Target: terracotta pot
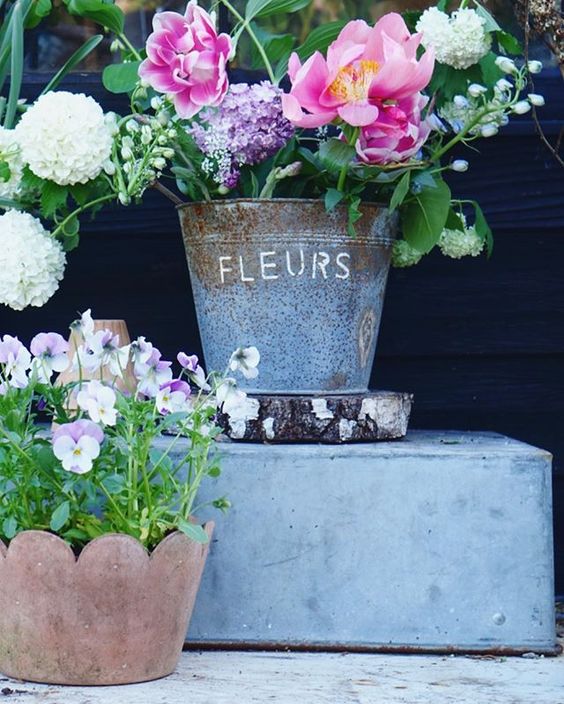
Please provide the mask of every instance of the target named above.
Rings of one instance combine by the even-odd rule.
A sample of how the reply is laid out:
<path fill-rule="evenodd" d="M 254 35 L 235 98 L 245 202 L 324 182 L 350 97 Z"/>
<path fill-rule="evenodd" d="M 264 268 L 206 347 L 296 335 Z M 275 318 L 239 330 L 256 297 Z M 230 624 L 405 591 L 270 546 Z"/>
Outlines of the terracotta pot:
<path fill-rule="evenodd" d="M 178 663 L 206 559 L 209 543 L 202 546 L 177 531 L 162 541 L 150 555 L 136 539 L 122 534 L 111 534 L 95 539 L 85 547 L 77 559 L 72 550 L 61 538 L 42 531 L 26 531 L 17 535 L 7 548 L 0 541 L 0 671 L 10 677 L 37 682 L 71 685 L 114 685 L 152 680 L 171 674 Z M 210 538 L 214 524 L 210 522 L 203 526 Z"/>

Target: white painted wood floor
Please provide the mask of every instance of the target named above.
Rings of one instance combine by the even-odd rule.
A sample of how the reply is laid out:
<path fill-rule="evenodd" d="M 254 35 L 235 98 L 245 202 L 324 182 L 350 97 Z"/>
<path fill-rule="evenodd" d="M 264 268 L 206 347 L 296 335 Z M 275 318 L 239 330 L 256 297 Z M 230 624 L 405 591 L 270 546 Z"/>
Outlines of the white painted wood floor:
<path fill-rule="evenodd" d="M 564 657 L 531 659 L 519 657 L 490 658 L 410 655 L 234 652 L 184 652 L 178 671 L 168 678 L 156 682 L 118 687 L 77 688 L 27 684 L 6 680 L 0 681 L 0 701 L 45 704 L 398 704 L 564 704 Z"/>

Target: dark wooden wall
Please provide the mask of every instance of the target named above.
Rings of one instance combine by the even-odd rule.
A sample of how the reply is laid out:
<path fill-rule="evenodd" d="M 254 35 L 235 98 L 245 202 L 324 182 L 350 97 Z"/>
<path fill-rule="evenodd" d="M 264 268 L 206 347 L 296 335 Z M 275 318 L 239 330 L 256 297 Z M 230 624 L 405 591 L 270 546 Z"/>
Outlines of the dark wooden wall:
<path fill-rule="evenodd" d="M 557 592 L 564 594 L 564 249 L 564 173 L 540 143 L 530 119 L 520 119 L 495 138 L 481 143 L 481 154 L 467 154 L 472 164 L 469 173 L 451 178 L 454 193 L 479 199 L 495 232 L 494 257 L 453 261 L 432 253 L 416 268 L 391 273 L 373 379 L 374 387 L 413 391 L 415 398 L 412 427 L 495 430 L 553 451 Z M 157 193 L 151 193 L 142 207 L 110 210 L 93 223 L 84 224 L 81 247 L 70 255 L 67 275 L 58 294 L 43 308 L 17 313 L 3 308 L 0 312 L 0 330 L 17 334 L 25 341 L 38 329 L 62 330 L 79 312 L 90 306 L 97 318 L 126 318 L 132 335 L 145 334 L 169 357 L 180 348 L 199 352 L 199 342 L 184 255 L 174 208 Z M 555 72 L 538 82 L 537 91 L 546 94 L 548 104 L 542 114 L 547 132 L 554 137 L 561 127 L 564 103 L 561 79 Z M 107 109 L 125 109 L 115 97 L 103 94 L 94 78 L 76 76 L 69 81 L 69 89 L 94 92 Z M 34 78 L 27 82 L 29 94 L 34 94 Z"/>

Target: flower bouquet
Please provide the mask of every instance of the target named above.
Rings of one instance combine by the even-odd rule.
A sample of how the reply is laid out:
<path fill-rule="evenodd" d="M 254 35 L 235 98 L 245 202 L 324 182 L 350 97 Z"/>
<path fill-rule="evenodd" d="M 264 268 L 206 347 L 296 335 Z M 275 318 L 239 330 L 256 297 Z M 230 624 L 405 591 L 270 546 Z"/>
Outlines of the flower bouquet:
<path fill-rule="evenodd" d="M 197 492 L 204 477 L 217 477 L 220 471 L 215 442 L 220 431 L 215 418 L 251 402 L 226 373 L 205 375 L 196 356 L 178 353 L 179 375 L 173 378 L 172 363 L 162 359 L 159 350 L 143 337 L 126 346 L 108 329 L 95 329 L 89 310 L 72 327 L 73 347 L 58 333 L 39 333 L 32 339 L 29 350 L 16 338 L 5 334 L 0 340 L 0 503 L 0 671 L 19 678 L 64 683 L 99 684 L 150 679 L 172 672 L 178 659 L 203 568 L 213 524 L 200 525 L 193 517 L 203 507 L 196 504 Z M 258 350 L 236 350 L 229 363 L 230 370 L 257 374 Z M 53 374 L 72 369 L 77 380 L 66 383 L 53 382 Z M 216 509 L 227 510 L 229 500 L 223 496 L 211 502 Z M 159 643 L 165 654 L 156 658 L 151 643 Z M 139 641 L 138 624 L 145 624 L 145 637 Z M 56 633 L 48 617 L 58 613 Z"/>
<path fill-rule="evenodd" d="M 183 197 L 195 204 L 179 209 L 207 363 L 215 368 L 236 344 L 257 344 L 265 353 L 261 386 L 251 385 L 254 390 L 350 391 L 366 388 L 375 348 L 382 298 L 391 254 L 395 266 L 411 266 L 435 248 L 454 259 L 492 251 L 493 236 L 478 202 L 453 196 L 444 176 L 469 169 L 466 159 L 450 157 L 452 149 L 493 137 L 510 119 L 543 104 L 543 97 L 528 90 L 530 76 L 542 68 L 538 61 L 523 62 L 520 44 L 477 2 L 465 0 L 451 13 L 444 0 L 423 12 L 389 13 L 372 25 L 361 19 L 336 21 L 314 29 L 299 47 L 292 36 L 270 34 L 265 23 L 278 13 L 292 13 L 306 6 L 305 0 L 250 0 L 241 12 L 227 0 L 219 0 L 234 21 L 231 35 L 217 31 L 215 17 L 190 0 L 184 13 L 156 12 L 146 46 L 137 50 L 125 36 L 119 8 L 102 0 L 70 4 L 116 33 L 114 47 L 122 60 L 105 68 L 103 79 L 107 90 L 130 94 L 130 115 L 106 115 L 90 97 L 49 90 L 30 106 L 10 101 L 2 135 L 3 206 L 9 209 L 0 219 L 0 301 L 18 309 L 46 302 L 64 273 L 65 251 L 77 245 L 81 214 L 114 202 L 124 205 L 138 201 L 152 185 L 179 204 L 183 200 L 164 184 L 171 177 Z M 312 383 L 283 385 L 281 377 L 289 371 L 284 361 L 295 347 L 327 351 L 325 360 L 315 355 L 295 375 Z M 264 70 L 265 81 L 230 84 L 229 64 L 245 53 Z M 329 344 L 335 332 L 311 345 L 311 330 L 327 329 L 331 314 L 342 322 L 347 305 L 352 316 L 336 349 Z M 314 317 L 301 333 L 276 311 L 281 298 L 283 310 L 295 309 L 294 319 Z M 261 300 L 260 329 L 247 326 Z M 7 30 L 18 36 L 17 1 Z M 265 216 L 258 233 L 248 223 L 258 223 L 257 211 Z M 224 290 L 213 302 L 207 294 Z M 228 229 L 239 223 L 243 234 Z M 236 331 L 226 322 L 241 321 Z M 321 234 L 335 230 L 326 242 Z"/>

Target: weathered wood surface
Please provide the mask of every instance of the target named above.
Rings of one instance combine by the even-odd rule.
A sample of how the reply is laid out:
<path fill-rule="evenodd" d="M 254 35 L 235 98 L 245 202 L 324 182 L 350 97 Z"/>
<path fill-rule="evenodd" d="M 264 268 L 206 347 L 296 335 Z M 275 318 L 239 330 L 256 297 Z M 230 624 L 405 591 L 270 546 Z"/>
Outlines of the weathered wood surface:
<path fill-rule="evenodd" d="M 271 701 L 280 704 L 425 704 L 561 704 L 564 688 L 564 661 L 562 657 L 537 659 L 519 658 L 471 658 L 442 656 L 326 654 L 244 652 L 188 652 L 183 654 L 178 671 L 168 678 L 156 682 L 122 687 L 63 688 L 54 686 L 36 685 L 4 680 L 0 681 L 1 692 L 7 698 L 32 703 L 49 702 L 56 704 L 216 704 L 265 704 Z"/>
<path fill-rule="evenodd" d="M 373 441 L 399 439 L 406 435 L 413 397 L 408 393 L 378 391 L 364 394 L 337 396 L 251 396 L 252 411 L 247 418 L 232 419 L 228 414 L 221 414 L 220 421 L 230 439 L 257 442 L 307 442 L 342 443 L 360 441 Z"/>

